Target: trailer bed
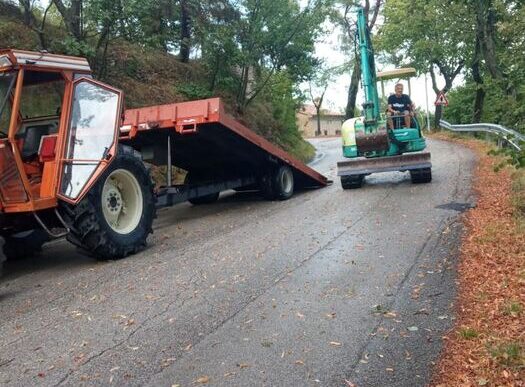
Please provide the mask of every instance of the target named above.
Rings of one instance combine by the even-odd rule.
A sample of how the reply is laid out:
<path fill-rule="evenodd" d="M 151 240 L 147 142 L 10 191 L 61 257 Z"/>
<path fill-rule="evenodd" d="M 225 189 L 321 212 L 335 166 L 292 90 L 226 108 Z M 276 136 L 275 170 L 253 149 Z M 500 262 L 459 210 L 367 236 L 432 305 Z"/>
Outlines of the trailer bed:
<path fill-rule="evenodd" d="M 323 187 L 328 184 L 327 178 L 312 169 L 286 152 L 255 133 L 226 113 L 222 101 L 218 98 L 154 106 L 126 110 L 120 138 L 121 142 L 132 146 L 143 153 L 145 159 L 150 158 L 154 164 L 165 165 L 167 157 L 171 156 L 170 163 L 183 169 L 208 173 L 212 171 L 215 177 L 223 179 L 247 175 L 253 175 L 253 171 L 259 171 L 273 164 L 281 163 L 292 167 L 297 188 Z M 169 151 L 167 156 L 166 145 Z"/>

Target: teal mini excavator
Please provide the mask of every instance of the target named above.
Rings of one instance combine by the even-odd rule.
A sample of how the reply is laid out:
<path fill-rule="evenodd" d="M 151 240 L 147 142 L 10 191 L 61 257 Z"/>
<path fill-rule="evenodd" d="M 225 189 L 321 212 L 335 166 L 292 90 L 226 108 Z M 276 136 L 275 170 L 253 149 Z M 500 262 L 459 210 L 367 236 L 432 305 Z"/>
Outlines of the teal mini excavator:
<path fill-rule="evenodd" d="M 375 173 L 394 171 L 409 171 L 413 183 L 429 183 L 432 179 L 430 152 L 422 152 L 427 146 L 416 117 L 412 117 L 410 128 L 403 127 L 404 117 L 392 116 L 394 127 L 388 128 L 386 117 L 381 112 L 380 101 L 377 88 L 377 81 L 382 80 L 400 78 L 407 75 L 415 75 L 415 69 L 399 69 L 377 74 L 375 66 L 374 53 L 364 11 L 361 7 L 358 12 L 356 42 L 360 51 L 362 78 L 362 85 L 364 89 L 365 99 L 362 116 L 348 120 L 342 125 L 343 153 L 344 157 L 349 159 L 338 163 L 338 171 L 343 189 L 350 189 L 359 188 L 363 185 L 365 176 Z"/>

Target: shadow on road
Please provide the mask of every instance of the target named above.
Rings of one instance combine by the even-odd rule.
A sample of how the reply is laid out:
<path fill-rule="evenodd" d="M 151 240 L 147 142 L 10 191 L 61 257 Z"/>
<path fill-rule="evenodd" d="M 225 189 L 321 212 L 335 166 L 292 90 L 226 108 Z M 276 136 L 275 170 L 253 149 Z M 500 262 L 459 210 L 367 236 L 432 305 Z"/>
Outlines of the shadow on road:
<path fill-rule="evenodd" d="M 43 246 L 42 251 L 27 257 L 14 260 L 8 260 L 4 265 L 4 276 L 0 279 L 0 283 L 7 282 L 25 274 L 46 271 L 53 272 L 55 276 L 57 269 L 66 271 L 72 268 L 92 267 L 96 260 L 83 253 L 74 246 L 70 244 L 64 239 L 51 242 Z"/>

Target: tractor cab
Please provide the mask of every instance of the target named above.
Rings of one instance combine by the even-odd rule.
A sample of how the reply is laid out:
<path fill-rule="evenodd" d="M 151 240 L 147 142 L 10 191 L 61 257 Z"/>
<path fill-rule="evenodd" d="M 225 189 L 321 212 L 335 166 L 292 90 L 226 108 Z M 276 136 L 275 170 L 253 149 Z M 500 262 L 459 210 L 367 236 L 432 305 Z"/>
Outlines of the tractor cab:
<path fill-rule="evenodd" d="M 82 58 L 16 50 L 0 50 L 0 210 L 4 213 L 32 212 L 36 216 L 36 211 L 56 208 L 59 199 L 73 204 L 79 201 L 115 155 L 122 108 L 122 92 L 92 79 L 91 70 L 87 61 Z"/>

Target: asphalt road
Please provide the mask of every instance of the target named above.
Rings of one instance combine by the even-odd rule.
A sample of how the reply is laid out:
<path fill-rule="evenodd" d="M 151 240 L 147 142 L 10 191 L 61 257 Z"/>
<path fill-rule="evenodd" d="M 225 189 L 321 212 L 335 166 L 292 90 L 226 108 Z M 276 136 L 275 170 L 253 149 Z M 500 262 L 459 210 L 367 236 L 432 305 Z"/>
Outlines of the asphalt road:
<path fill-rule="evenodd" d="M 98 263 L 63 242 L 52 244 L 36 257 L 6 264 L 4 277 L 0 281 L 0 385 L 118 385 L 191 386 L 203 384 L 218 386 L 342 386 L 354 384 L 361 386 L 424 386 L 441 347 L 441 335 L 451 326 L 456 252 L 461 229 L 457 221 L 460 211 L 473 203 L 469 190 L 474 154 L 454 144 L 430 141 L 434 167 L 434 181 L 427 185 L 412 185 L 407 172 L 368 176 L 366 186 L 359 190 L 343 191 L 338 181 L 326 189 L 303 192 L 286 202 L 267 202 L 252 194 L 224 194 L 216 205 L 196 207 L 185 204 L 161 211 L 148 250 L 119 262 Z M 320 156 L 312 166 L 334 178 L 336 162 L 340 156 L 339 139 L 315 140 Z"/>

